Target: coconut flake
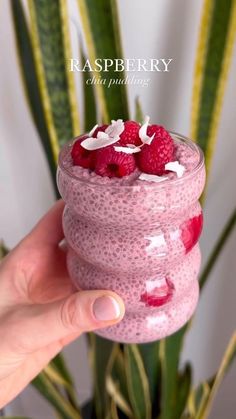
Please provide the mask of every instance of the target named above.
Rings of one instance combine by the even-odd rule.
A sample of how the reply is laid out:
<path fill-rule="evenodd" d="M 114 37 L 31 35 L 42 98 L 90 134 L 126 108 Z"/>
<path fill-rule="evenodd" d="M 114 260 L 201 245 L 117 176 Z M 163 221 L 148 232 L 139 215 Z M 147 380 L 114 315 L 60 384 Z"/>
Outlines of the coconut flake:
<path fill-rule="evenodd" d="M 117 138 L 117 142 L 119 139 L 121 134 L 124 130 L 124 123 L 122 119 L 118 119 L 117 121 L 113 120 L 111 122 L 113 123 L 107 127 L 105 131 L 109 136 L 109 137 L 116 138 Z"/>
<path fill-rule="evenodd" d="M 97 139 L 102 140 L 107 140 L 108 142 L 109 138 L 109 135 L 106 133 L 102 131 L 99 131 L 97 134 Z"/>
<path fill-rule="evenodd" d="M 91 151 L 94 150 L 102 148 L 113 144 L 117 142 L 117 139 L 115 138 L 110 138 L 106 133 L 102 132 L 100 133 L 99 131 L 98 135 L 98 137 L 99 138 L 87 138 L 81 142 L 81 146 L 86 149 Z M 101 135 L 99 135 L 99 134 L 103 134 Z"/>
<path fill-rule="evenodd" d="M 169 178 L 165 176 L 159 176 L 150 174 L 142 173 L 141 174 L 138 179 L 150 182 L 154 182 L 158 183 L 163 181 Z"/>
<path fill-rule="evenodd" d="M 170 162 L 166 164 L 165 165 L 165 169 L 171 171 L 175 172 L 176 173 L 178 178 L 182 177 L 185 170 L 185 169 L 186 168 L 177 161 L 173 161 L 175 162 Z"/>
<path fill-rule="evenodd" d="M 98 126 L 98 124 L 96 124 L 89 133 L 89 135 L 88 133 L 89 137 L 93 137 L 93 135 L 96 130 Z"/>
<path fill-rule="evenodd" d="M 115 143 L 120 140 L 120 135 L 124 130 L 124 125 L 123 121 L 120 119 L 116 121 L 112 120 L 112 124 L 106 128 L 105 132 L 100 131 L 97 135 L 97 138 L 92 138 L 90 137 L 81 142 L 81 146 L 86 149 L 91 151 L 94 150 L 102 148 Z M 92 132 L 95 129 L 93 128 Z"/>
<path fill-rule="evenodd" d="M 154 133 L 151 137 L 147 135 L 147 129 L 149 124 L 150 118 L 149 116 L 146 116 L 144 122 L 144 123 L 139 130 L 139 136 L 143 144 L 147 144 L 150 145 L 155 135 Z"/>
<path fill-rule="evenodd" d="M 127 154 L 131 154 L 136 153 L 141 151 L 142 150 L 138 147 L 128 147 L 118 146 L 114 146 L 115 151 L 120 152 L 126 153 Z"/>

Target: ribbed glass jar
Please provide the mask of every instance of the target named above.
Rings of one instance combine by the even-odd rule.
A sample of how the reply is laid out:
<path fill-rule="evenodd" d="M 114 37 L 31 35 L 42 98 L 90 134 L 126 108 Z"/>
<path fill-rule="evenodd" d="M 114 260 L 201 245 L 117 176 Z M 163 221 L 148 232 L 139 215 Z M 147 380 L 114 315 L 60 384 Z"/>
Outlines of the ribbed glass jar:
<path fill-rule="evenodd" d="M 130 185 L 113 183 L 108 179 L 102 183 L 96 183 L 96 178 L 77 177 L 63 164 L 71 150 L 72 142 L 65 146 L 60 153 L 57 180 L 59 191 L 66 204 L 63 216 L 63 228 L 69 248 L 67 261 L 69 274 L 75 285 L 80 289 L 110 289 L 116 292 L 124 299 L 126 310 L 123 320 L 117 325 L 101 329 L 97 333 L 102 336 L 119 342 L 142 343 L 160 339 L 175 332 L 191 317 L 197 304 L 199 291 L 197 277 L 200 266 L 200 253 L 198 241 L 202 228 L 202 212 L 198 200 L 203 190 L 205 182 L 205 170 L 203 154 L 199 147 L 188 139 L 176 133 L 170 133 L 176 144 L 184 144 L 195 153 L 196 163 L 194 167 L 180 178 L 168 179 L 160 183 L 137 181 Z"/>

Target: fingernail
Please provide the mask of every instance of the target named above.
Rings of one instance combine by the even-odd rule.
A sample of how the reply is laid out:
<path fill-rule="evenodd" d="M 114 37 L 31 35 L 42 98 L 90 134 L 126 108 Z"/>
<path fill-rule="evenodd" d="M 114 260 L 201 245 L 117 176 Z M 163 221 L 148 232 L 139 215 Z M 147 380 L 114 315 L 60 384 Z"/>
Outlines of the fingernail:
<path fill-rule="evenodd" d="M 93 305 L 93 312 L 96 319 L 100 321 L 105 321 L 117 319 L 120 316 L 121 312 L 120 307 L 116 299 L 111 296 L 103 296 L 96 299 Z"/>

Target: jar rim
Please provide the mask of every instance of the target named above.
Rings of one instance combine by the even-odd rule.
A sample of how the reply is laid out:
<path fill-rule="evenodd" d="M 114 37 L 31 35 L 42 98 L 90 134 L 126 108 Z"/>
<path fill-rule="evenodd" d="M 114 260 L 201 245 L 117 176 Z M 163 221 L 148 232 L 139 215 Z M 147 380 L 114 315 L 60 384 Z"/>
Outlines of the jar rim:
<path fill-rule="evenodd" d="M 140 184 L 133 184 L 129 185 L 125 184 L 110 184 L 99 183 L 95 181 L 91 182 L 87 179 L 78 176 L 74 174 L 64 165 L 63 161 L 65 156 L 68 152 L 77 137 L 66 143 L 62 148 L 59 153 L 58 166 L 64 173 L 79 183 L 86 184 L 90 184 L 99 188 L 105 188 L 112 187 L 112 189 L 123 189 L 134 190 L 138 187 L 143 186 L 146 188 L 151 188 L 155 189 L 160 188 L 164 188 L 168 185 L 169 186 L 173 186 L 178 185 L 193 177 L 201 170 L 204 165 L 204 154 L 201 148 L 194 142 L 189 138 L 174 131 L 168 131 L 173 138 L 173 139 L 186 144 L 197 152 L 198 156 L 198 162 L 194 168 L 190 171 L 186 173 L 180 178 L 169 179 L 164 182 L 157 182 L 143 181 L 142 185 Z"/>

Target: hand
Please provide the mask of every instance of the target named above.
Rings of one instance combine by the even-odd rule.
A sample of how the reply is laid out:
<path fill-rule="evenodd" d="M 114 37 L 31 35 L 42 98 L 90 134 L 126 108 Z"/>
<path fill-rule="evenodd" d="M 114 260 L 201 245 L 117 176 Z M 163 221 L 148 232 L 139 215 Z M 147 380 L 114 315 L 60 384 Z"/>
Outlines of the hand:
<path fill-rule="evenodd" d="M 53 207 L 39 222 L 29 235 L 24 238 L 5 258 L 0 266 L 0 405 L 0 409 L 13 398 L 35 377 L 61 349 L 85 331 L 90 331 L 116 323 L 124 316 L 124 305 L 120 297 L 112 291 L 103 290 L 75 292 L 66 269 L 66 253 L 59 244 L 63 238 L 61 219 L 64 206 L 63 202 L 59 200 Z"/>

